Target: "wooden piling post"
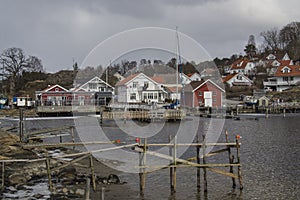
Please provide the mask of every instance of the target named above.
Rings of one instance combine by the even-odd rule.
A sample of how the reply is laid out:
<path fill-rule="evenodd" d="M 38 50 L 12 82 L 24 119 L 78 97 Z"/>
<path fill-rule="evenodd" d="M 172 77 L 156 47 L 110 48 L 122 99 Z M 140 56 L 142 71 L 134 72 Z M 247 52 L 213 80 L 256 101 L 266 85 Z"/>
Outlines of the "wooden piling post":
<path fill-rule="evenodd" d="M 90 178 L 86 178 L 86 185 L 85 196 L 85 200 L 90 200 Z"/>
<path fill-rule="evenodd" d="M 24 140 L 24 120 L 23 122 L 24 118 L 23 111 L 24 111 L 21 107 L 19 110 L 19 134 L 20 142 L 23 142 Z"/>
<path fill-rule="evenodd" d="M 72 142 L 75 143 L 75 136 L 74 127 L 71 127 L 71 132 Z M 75 150 L 75 144 L 73 147 L 73 150 Z"/>
<path fill-rule="evenodd" d="M 2 180 L 1 187 L 1 191 L 4 191 L 5 187 L 5 162 L 2 162 Z"/>
<path fill-rule="evenodd" d="M 95 175 L 94 171 L 93 158 L 91 153 L 89 158 L 90 160 L 91 175 L 92 182 L 93 186 L 93 190 L 96 191 L 96 186 Z"/>
<path fill-rule="evenodd" d="M 286 113 L 286 109 L 284 107 L 283 112 L 283 116 L 285 119 Z"/>
<path fill-rule="evenodd" d="M 143 150 L 143 153 L 139 153 L 139 162 L 140 170 L 139 174 L 140 182 L 140 195 L 143 196 L 144 196 L 145 184 L 145 163 L 146 159 L 145 161 L 146 145 L 147 145 L 146 142 L 146 138 L 145 138 Z M 140 146 L 142 145 L 141 139 L 139 142 Z"/>
<path fill-rule="evenodd" d="M 50 160 L 47 154 L 46 160 L 45 160 L 47 172 L 48 180 L 48 186 L 50 191 L 52 192 L 53 190 L 52 180 L 51 173 L 50 164 Z"/>
<path fill-rule="evenodd" d="M 203 135 L 203 163 L 205 166 L 206 162 L 206 137 L 207 136 Z M 207 171 L 206 167 L 203 168 L 204 184 L 204 192 L 207 193 Z"/>
<path fill-rule="evenodd" d="M 177 155 L 177 135 L 174 136 L 174 140 L 173 155 L 173 161 L 174 165 L 173 172 L 173 193 L 177 192 L 176 191 L 177 180 L 176 176 L 177 176 L 176 172 L 176 168 L 177 162 L 176 161 L 177 157 L 176 159 Z"/>
<path fill-rule="evenodd" d="M 170 188 L 172 194 L 174 190 L 173 179 L 173 167 L 171 167 L 169 168 L 170 172 Z M 172 154 L 172 146 L 169 146 L 169 155 L 171 158 Z M 171 143 L 171 135 L 169 135 L 169 143 Z M 172 162 L 172 161 L 170 161 L 170 165 L 174 164 Z"/>
<path fill-rule="evenodd" d="M 101 200 L 104 200 L 105 196 L 105 188 L 103 186 L 101 189 Z"/>
<path fill-rule="evenodd" d="M 197 134 L 197 143 L 198 145 L 196 147 L 197 164 L 200 164 L 200 150 L 199 141 L 199 137 Z M 197 167 L 197 191 L 200 192 L 200 187 L 201 189 L 200 185 L 201 181 L 200 183 L 200 167 Z"/>
<path fill-rule="evenodd" d="M 232 164 L 233 164 L 234 160 L 234 157 L 231 153 L 231 151 L 230 146 L 227 146 L 228 151 L 229 163 Z M 236 188 L 236 185 L 235 178 L 232 178 L 232 188 Z M 227 130 L 225 133 L 226 139 L 226 143 L 229 143 L 228 134 Z M 232 173 L 233 173 L 233 166 L 230 166 L 230 168 L 229 172 Z"/>
<path fill-rule="evenodd" d="M 237 157 L 237 163 L 240 164 L 240 146 L 239 141 L 240 137 L 238 134 L 236 137 L 236 141 Z M 241 190 L 243 189 L 243 185 L 241 171 L 241 167 L 239 164 L 238 169 L 238 174 L 240 189 Z"/>

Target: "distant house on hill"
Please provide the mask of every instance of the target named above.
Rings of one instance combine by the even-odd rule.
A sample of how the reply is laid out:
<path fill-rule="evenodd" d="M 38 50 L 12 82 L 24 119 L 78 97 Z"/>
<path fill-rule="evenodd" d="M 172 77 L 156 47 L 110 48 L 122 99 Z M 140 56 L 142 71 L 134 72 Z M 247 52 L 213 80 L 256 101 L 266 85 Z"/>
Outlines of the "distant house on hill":
<path fill-rule="evenodd" d="M 200 74 L 196 72 L 195 73 L 191 73 L 187 75 L 191 81 L 201 81 L 202 78 Z"/>
<path fill-rule="evenodd" d="M 222 107 L 223 103 L 223 99 L 225 91 L 225 90 L 215 83 L 209 79 L 205 81 L 195 81 L 191 82 L 189 86 L 187 86 L 185 90 L 184 103 L 186 106 L 194 108 L 202 106 L 209 107 Z"/>
<path fill-rule="evenodd" d="M 289 65 L 293 62 L 286 60 L 288 61 L 283 61 L 281 62 L 281 66 L 278 67 L 274 77 L 268 78 L 268 80 L 263 82 L 265 90 L 272 91 L 277 91 L 281 92 L 282 91 L 290 88 L 297 85 L 300 85 L 300 65 Z"/>
<path fill-rule="evenodd" d="M 233 73 L 235 74 L 231 74 L 227 75 L 224 79 L 223 77 L 223 83 L 229 84 L 228 85 L 229 87 L 236 86 L 251 86 L 253 85 L 253 81 L 251 80 L 245 75 L 241 73 Z"/>
<path fill-rule="evenodd" d="M 250 62 L 247 58 L 243 58 L 241 59 L 240 59 L 236 61 L 231 65 L 230 72 L 232 74 L 236 73 L 240 73 L 248 75 L 256 73 L 255 72 L 255 63 L 251 61 Z"/>

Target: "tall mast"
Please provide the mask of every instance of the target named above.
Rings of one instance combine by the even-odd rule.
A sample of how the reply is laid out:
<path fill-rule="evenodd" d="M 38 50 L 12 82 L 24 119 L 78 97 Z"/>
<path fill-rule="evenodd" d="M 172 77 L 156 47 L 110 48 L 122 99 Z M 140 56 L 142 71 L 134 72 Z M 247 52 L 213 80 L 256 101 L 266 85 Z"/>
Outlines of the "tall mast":
<path fill-rule="evenodd" d="M 178 28 L 176 25 L 176 57 L 175 61 L 176 67 L 176 100 L 178 100 L 178 74 L 179 76 L 178 68 L 178 64 L 180 61 L 180 56 L 178 56 L 179 54 L 179 41 L 178 32 Z M 179 62 L 177 60 L 178 58 Z"/>
<path fill-rule="evenodd" d="M 178 75 L 179 72 L 178 72 L 180 69 L 180 82 L 182 85 L 182 90 L 183 88 L 182 72 L 182 68 L 181 63 L 182 65 L 181 59 L 180 48 L 179 37 L 178 32 L 178 28 L 176 25 L 176 31 L 177 47 L 177 52 L 176 50 L 177 55 L 176 55 L 178 58 L 178 64 L 176 63 L 177 68 L 176 69 L 176 78 L 177 92 L 176 90 L 177 94 L 177 100 L 178 98 L 178 79 L 179 75 L 178 77 L 179 73 Z M 178 66 L 180 66 L 179 70 L 178 71 Z M 182 94 L 181 99 L 183 96 Z M 180 100 L 183 101 L 183 99 Z"/>

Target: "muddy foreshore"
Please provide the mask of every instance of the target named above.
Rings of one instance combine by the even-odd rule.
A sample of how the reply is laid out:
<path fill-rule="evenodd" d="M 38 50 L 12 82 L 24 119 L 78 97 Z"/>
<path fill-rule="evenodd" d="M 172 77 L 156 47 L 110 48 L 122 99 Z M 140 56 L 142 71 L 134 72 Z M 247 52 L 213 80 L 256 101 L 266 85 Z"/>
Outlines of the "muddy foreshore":
<path fill-rule="evenodd" d="M 91 170 L 89 157 L 82 160 L 71 165 L 51 173 L 51 178 L 53 186 L 52 193 L 48 188 L 48 180 L 46 164 L 45 160 L 30 162 L 30 161 L 44 158 L 46 153 L 50 157 L 59 154 L 63 154 L 76 153 L 72 150 L 63 148 L 47 149 L 42 148 L 26 149 L 19 143 L 19 138 L 16 134 L 0 129 L 0 162 L 1 166 L 0 175 L 0 183 L 5 185 L 0 193 L 0 199 L 83 199 L 86 197 L 87 189 L 87 180 L 91 180 Z M 93 159 L 96 184 L 96 191 L 93 190 L 92 181 L 91 181 L 90 198 L 93 199 L 99 199 L 105 196 L 105 199 L 127 199 L 126 197 L 132 196 L 132 191 L 126 183 L 126 181 L 119 178 L 119 172 L 108 167 L 101 163 L 97 160 Z M 66 163 L 67 160 L 51 159 L 51 169 Z M 2 163 L 6 163 L 4 165 L 5 170 L 3 176 L 3 170 Z M 38 190 L 33 188 L 44 186 Z M 25 161 L 20 162 L 16 161 L 21 159 Z M 4 182 L 2 182 L 2 177 L 4 177 Z"/>

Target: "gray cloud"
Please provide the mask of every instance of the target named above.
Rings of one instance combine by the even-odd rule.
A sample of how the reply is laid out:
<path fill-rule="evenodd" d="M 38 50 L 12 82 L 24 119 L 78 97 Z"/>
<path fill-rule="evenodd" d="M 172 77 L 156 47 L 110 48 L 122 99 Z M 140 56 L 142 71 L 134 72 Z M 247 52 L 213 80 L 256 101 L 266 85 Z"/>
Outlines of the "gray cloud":
<path fill-rule="evenodd" d="M 137 27 L 152 26 L 164 27 L 174 29 L 177 25 L 180 31 L 190 36 L 200 43 L 208 50 L 212 57 L 220 57 L 229 56 L 233 53 L 243 52 L 243 48 L 250 34 L 256 35 L 259 41 L 259 32 L 275 27 L 279 28 L 294 20 L 300 20 L 300 13 L 293 10 L 300 5 L 298 0 L 279 1 L 281 0 L 258 0 L 247 1 L 233 0 L 154 0 L 150 1 L 128 0 L 111 1 L 107 0 L 82 0 L 40 1 L 34 0 L 20 1 L 0 0 L 0 25 L 1 29 L 0 46 L 0 51 L 13 46 L 23 48 L 27 54 L 35 55 L 41 58 L 47 71 L 56 71 L 62 69 L 71 68 L 73 58 L 81 63 L 86 55 L 100 42 L 121 31 Z"/>

